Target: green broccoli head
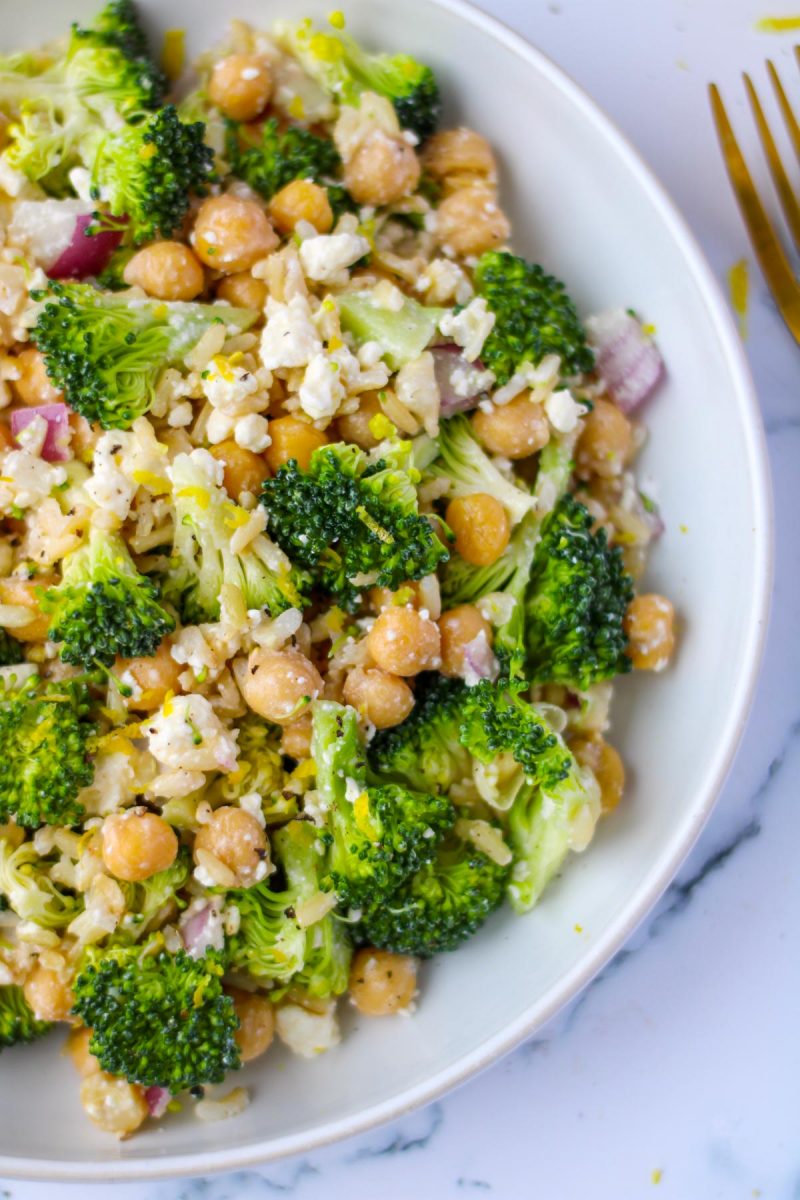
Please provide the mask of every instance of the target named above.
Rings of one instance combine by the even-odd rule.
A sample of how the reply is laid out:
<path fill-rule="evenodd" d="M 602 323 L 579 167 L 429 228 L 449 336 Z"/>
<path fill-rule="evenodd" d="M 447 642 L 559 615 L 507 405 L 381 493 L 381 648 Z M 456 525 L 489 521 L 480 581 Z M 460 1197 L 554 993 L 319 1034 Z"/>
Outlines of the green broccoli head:
<path fill-rule="evenodd" d="M 22 1043 L 29 1043 L 46 1034 L 52 1028 L 49 1023 L 37 1020 L 25 999 L 21 987 L 13 985 L 0 986 L 0 1050 Z"/>
<path fill-rule="evenodd" d="M 42 602 L 42 610 L 51 614 L 50 639 L 61 644 L 61 659 L 68 663 L 90 667 L 95 664 L 110 666 L 117 657 L 149 657 L 155 653 L 162 639 L 176 628 L 174 618 L 159 604 L 159 589 L 155 583 L 138 572 L 120 535 L 92 527 L 87 542 L 63 559 L 61 583 L 45 592 Z"/>
<path fill-rule="evenodd" d="M 166 1087 L 173 1093 L 201 1084 L 222 1082 L 227 1072 L 242 1065 L 235 1037 L 238 1024 L 232 1001 L 222 990 L 223 963 L 220 955 L 211 950 L 198 960 L 181 951 L 173 955 L 161 949 L 158 937 L 145 946 L 118 946 L 104 951 L 91 948 L 86 952 L 74 983 L 74 1012 L 93 1030 L 89 1048 L 106 1071 L 143 1085 Z"/>
<path fill-rule="evenodd" d="M 467 691 L 460 712 L 459 736 L 462 744 L 473 757 L 485 764 L 492 764 L 500 754 L 510 755 L 519 766 L 526 780 L 546 788 L 556 787 L 568 774 L 573 760 L 565 746 L 538 712 L 521 694 L 522 684 L 512 685 L 482 681 Z"/>
<path fill-rule="evenodd" d="M 543 524 L 535 554 L 525 605 L 528 675 L 532 682 L 556 682 L 584 691 L 593 684 L 632 669 L 626 653 L 627 639 L 623 626 L 626 609 L 633 595 L 633 583 L 624 566 L 620 549 L 609 547 L 604 529 L 593 531 L 593 519 L 586 508 L 571 496 L 564 496 Z"/>
<path fill-rule="evenodd" d="M 494 327 L 485 342 L 480 356 L 484 366 L 493 371 L 499 384 L 506 383 L 523 362 L 538 363 L 549 353 L 560 356 L 564 375 L 572 375 L 591 371 L 594 366 L 594 357 L 574 305 L 560 281 L 545 274 L 542 268 L 508 252 L 488 251 L 482 255 L 475 269 L 474 280 L 477 294 L 485 298 L 496 319 Z"/>
<path fill-rule="evenodd" d="M 87 745 L 96 728 L 89 716 L 89 693 L 85 680 L 44 681 L 35 674 L 19 681 L 13 676 L 0 681 L 0 822 L 13 816 L 18 824 L 32 829 L 44 824 L 68 825 L 77 823 L 83 814 L 83 807 L 77 800 L 78 791 L 91 783 L 94 774 Z"/>
<path fill-rule="evenodd" d="M 416 484 L 420 475 L 410 463 L 410 446 L 403 442 L 372 463 L 356 445 L 340 443 L 319 448 L 313 453 L 308 471 L 303 471 L 293 459 L 263 484 L 262 501 L 269 515 L 268 532 L 297 564 L 311 571 L 320 588 L 334 597 L 343 608 L 352 608 L 366 580 L 394 589 L 405 580 L 415 580 L 434 572 L 448 554 L 426 518 L 418 513 Z"/>
<path fill-rule="evenodd" d="M 31 336 L 43 355 L 48 376 L 57 388 L 63 391 L 70 406 L 90 421 L 98 422 L 105 428 L 128 428 L 137 417 L 147 412 L 154 400 L 157 381 L 165 367 L 178 364 L 212 324 L 221 323 L 245 332 L 259 316 L 251 310 L 229 306 L 131 299 L 129 295 L 101 293 L 85 283 L 52 284 L 46 293 L 38 298 L 44 300 Z"/>
<path fill-rule="evenodd" d="M 178 606 L 186 622 L 216 621 L 219 617 L 221 588 L 226 584 L 234 585 L 241 591 L 248 609 L 266 609 L 272 617 L 291 607 L 304 607 L 308 580 L 304 573 L 295 569 L 265 538 L 256 538 L 238 555 L 230 549 L 231 533 L 247 514 L 229 498 L 219 482 L 220 464 L 203 449 L 177 455 L 171 467 L 176 518 L 172 568 L 164 583 L 165 594 Z"/>
<path fill-rule="evenodd" d="M 135 123 L 128 123 L 117 129 L 95 131 L 86 140 L 82 152 L 90 173 L 93 198 L 101 202 L 104 214 L 120 220 L 120 228 L 134 245 L 157 237 L 169 238 L 181 225 L 189 207 L 191 196 L 205 194 L 213 169 L 213 151 L 204 143 L 204 124 L 182 122 L 174 106 L 169 105 Z"/>
<path fill-rule="evenodd" d="M 73 44 L 87 43 L 97 45 L 115 46 L 130 60 L 145 60 L 149 58 L 149 48 L 147 38 L 139 22 L 134 3 L 129 0 L 111 0 L 92 22 L 91 26 L 85 28 L 74 22 L 71 35 Z"/>
<path fill-rule="evenodd" d="M 24 645 L 10 634 L 7 630 L 3 629 L 0 632 L 0 667 L 13 665 L 17 665 L 24 661 Z"/>
<path fill-rule="evenodd" d="M 337 295 L 336 300 L 342 329 L 351 334 L 358 346 L 368 342 L 377 342 L 381 347 L 383 359 L 393 372 L 398 370 L 405 364 L 418 358 L 435 337 L 439 322 L 447 310 L 441 308 L 424 306 L 411 297 L 404 297 L 401 307 L 395 311 L 377 303 L 371 291 L 352 291 Z"/>
<path fill-rule="evenodd" d="M 422 141 L 436 130 L 440 116 L 441 102 L 437 81 L 431 69 L 405 54 L 369 54 L 350 36 L 344 33 L 321 32 L 314 29 L 309 19 L 300 23 L 278 22 L 274 30 L 281 44 L 297 57 L 308 73 L 330 94 L 342 103 L 356 105 L 361 92 L 370 91 L 386 97 L 393 104 L 402 128 L 411 130 Z"/>
<path fill-rule="evenodd" d="M 455 811 L 447 798 L 415 791 L 393 782 L 372 786 L 365 783 L 366 762 L 359 736 L 355 709 L 328 701 L 316 701 L 313 714 L 312 755 L 317 767 L 317 790 L 326 813 L 326 828 L 321 839 L 327 850 L 327 873 L 322 881 L 323 890 L 334 890 L 341 905 L 357 908 L 372 906 L 432 857 L 437 842 L 455 820 Z"/>
<path fill-rule="evenodd" d="M 471 769 L 470 756 L 459 742 L 459 722 L 461 711 L 469 690 L 461 681 L 446 678 L 435 673 L 429 673 L 417 679 L 414 709 L 400 725 L 377 732 L 368 745 L 368 759 L 371 777 L 378 781 L 392 780 L 405 783 L 416 791 L 438 793 L 447 792 L 453 783 L 469 775 Z"/>
<path fill-rule="evenodd" d="M 453 950 L 474 934 L 490 914 L 502 904 L 509 877 L 509 867 L 499 865 L 469 842 L 461 839 L 455 833 L 447 836 L 438 848 L 434 858 L 418 870 L 394 892 L 366 914 L 359 926 L 359 935 L 371 945 L 396 952 L 426 958 L 441 952 Z"/>
<path fill-rule="evenodd" d="M 489 458 L 474 433 L 470 421 L 461 413 L 441 422 L 438 437 L 439 457 L 427 468 L 426 475 L 439 479 L 448 484 L 447 496 L 451 498 L 479 493 L 489 494 L 505 507 L 513 526 L 521 521 L 534 506 L 534 497 L 505 473 Z"/>
<path fill-rule="evenodd" d="M 259 138 L 256 142 L 246 129 L 231 121 L 227 121 L 226 156 L 233 174 L 241 179 L 267 200 L 293 180 L 310 179 L 324 184 L 339 172 L 341 160 L 334 144 L 329 138 L 321 137 L 300 126 L 289 126 L 281 133 L 277 118 L 270 118 L 261 127 Z"/>

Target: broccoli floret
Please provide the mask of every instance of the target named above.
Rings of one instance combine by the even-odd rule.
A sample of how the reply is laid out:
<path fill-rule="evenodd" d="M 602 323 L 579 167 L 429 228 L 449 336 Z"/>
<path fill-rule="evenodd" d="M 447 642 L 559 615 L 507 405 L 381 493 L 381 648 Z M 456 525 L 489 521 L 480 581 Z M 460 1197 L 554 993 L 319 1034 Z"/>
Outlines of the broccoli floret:
<path fill-rule="evenodd" d="M 82 144 L 82 154 L 89 170 L 93 197 L 102 203 L 104 218 L 118 218 L 127 239 L 135 244 L 158 237 L 169 238 L 181 225 L 189 207 L 191 195 L 204 195 L 213 170 L 213 151 L 205 145 L 203 123 L 182 123 L 174 106 L 169 105 L 136 124 L 129 123 L 110 131 L 99 130 Z"/>
<path fill-rule="evenodd" d="M 89 666 L 96 664 L 110 666 L 117 657 L 149 657 L 155 653 L 162 639 L 176 628 L 174 618 L 159 604 L 159 589 L 153 581 L 138 572 L 121 536 L 92 526 L 87 543 L 63 558 L 61 583 L 45 592 L 41 609 L 51 615 L 49 638 L 61 644 L 61 659 L 71 664 Z"/>
<path fill-rule="evenodd" d="M 437 850 L 435 857 L 365 916 L 359 927 L 359 935 L 371 945 L 396 952 L 426 958 L 441 952 L 453 950 L 474 934 L 490 914 L 502 904 L 509 876 L 509 867 L 500 865 L 454 833 L 447 836 Z"/>
<path fill-rule="evenodd" d="M 245 972 L 260 982 L 275 984 L 286 983 L 303 967 L 306 947 L 306 931 L 301 928 L 296 918 L 294 906 L 297 898 L 293 890 L 275 891 L 265 881 L 245 889 L 227 892 L 228 902 L 235 905 L 239 912 L 240 921 L 237 933 L 228 939 L 226 947 L 228 969 Z"/>
<path fill-rule="evenodd" d="M 106 1071 L 143 1085 L 166 1087 L 173 1093 L 201 1084 L 223 1082 L 226 1072 L 242 1065 L 235 1038 L 238 1022 L 231 998 L 222 992 L 223 963 L 220 955 L 211 950 L 198 960 L 179 950 L 174 956 L 161 949 L 158 935 L 146 946 L 117 946 L 104 951 L 91 948 L 86 952 L 74 984 L 74 1012 L 93 1030 L 89 1048 Z"/>
<path fill-rule="evenodd" d="M 524 361 L 537 365 L 548 353 L 560 356 L 563 373 L 569 375 L 590 372 L 594 366 L 594 358 L 575 307 L 560 281 L 546 274 L 540 266 L 505 251 L 487 251 L 481 257 L 475 269 L 474 280 L 477 294 L 485 298 L 496 319 L 494 327 L 484 343 L 480 356 L 484 366 L 493 371 L 499 384 L 505 384 Z"/>
<path fill-rule="evenodd" d="M 368 745 L 369 768 L 377 781 L 389 779 L 402 782 L 419 791 L 446 792 L 454 782 L 469 775 L 471 767 L 470 756 L 459 743 L 459 718 L 469 689 L 461 681 L 446 678 L 435 673 L 429 673 L 417 679 L 414 709 L 400 725 L 377 732 Z"/>
<path fill-rule="evenodd" d="M 34 674 L 20 682 L 13 676 L 0 682 L 0 822 L 13 816 L 18 824 L 32 829 L 44 824 L 68 825 L 77 823 L 83 814 L 83 807 L 77 800 L 78 791 L 92 782 L 94 772 L 86 744 L 96 728 L 89 717 L 88 687 L 84 680 L 43 681 Z"/>
<path fill-rule="evenodd" d="M 177 856 L 171 866 L 141 881 L 134 883 L 120 883 L 125 896 L 127 910 L 120 931 L 113 936 L 113 941 L 138 940 L 149 931 L 149 927 L 163 911 L 165 906 L 176 899 L 176 894 L 184 888 L 190 878 L 193 866 L 190 853 L 185 847 L 181 847 Z"/>
<path fill-rule="evenodd" d="M 73 23 L 72 32 L 73 42 L 88 42 L 93 44 L 114 46 L 123 52 L 130 60 L 148 60 L 150 55 L 147 38 L 139 23 L 135 6 L 130 0 L 111 0 L 93 21 L 91 26 L 85 28 Z"/>
<path fill-rule="evenodd" d="M 0 896 L 4 897 L 12 911 L 23 920 L 32 922 L 45 929 L 60 931 L 66 928 L 81 912 L 84 904 L 80 898 L 60 889 L 47 874 L 52 863 L 38 854 L 32 842 L 26 841 L 15 848 L 7 838 L 0 838 Z"/>
<path fill-rule="evenodd" d="M 284 560 L 284 556 L 265 538 L 256 538 L 238 555 L 230 549 L 231 532 L 247 519 L 247 513 L 230 499 L 224 489 L 217 484 L 219 465 L 204 449 L 177 455 L 171 469 L 176 514 L 172 566 L 164 584 L 165 595 L 176 604 L 187 622 L 217 621 L 219 615 L 221 590 L 224 584 L 235 585 L 242 593 L 247 609 L 266 609 L 272 617 L 291 607 L 304 607 L 307 578 Z"/>
<path fill-rule="evenodd" d="M 328 873 L 322 880 L 322 889 L 335 891 L 340 904 L 356 908 L 372 906 L 432 857 L 438 840 L 454 823 L 455 811 L 447 798 L 414 791 L 399 784 L 367 785 L 365 756 L 358 734 L 356 710 L 330 701 L 316 701 L 313 714 L 312 755 L 317 767 L 317 789 L 326 812 L 326 830 L 321 839 L 327 847 Z"/>
<path fill-rule="evenodd" d="M 483 681 L 467 690 L 461 708 L 459 730 L 460 741 L 470 754 L 484 764 L 494 763 L 499 754 L 510 755 L 521 769 L 519 778 L 550 790 L 567 777 L 572 763 L 571 755 L 543 717 L 520 693 L 522 685 L 508 685 Z"/>
<path fill-rule="evenodd" d="M 372 291 L 340 293 L 336 299 L 342 328 L 351 334 L 357 343 L 376 342 L 381 346 L 383 359 L 392 371 L 399 370 L 404 364 L 417 359 L 434 338 L 441 318 L 447 310 L 441 308 L 425 307 L 410 297 L 404 297 L 402 305 L 396 312 L 376 303 Z"/>
<path fill-rule="evenodd" d="M 341 607 L 352 608 L 365 578 L 394 590 L 402 581 L 418 579 L 435 571 L 449 553 L 433 532 L 430 522 L 418 513 L 416 484 L 420 474 L 411 464 L 411 444 L 399 443 L 372 462 L 356 445 L 339 443 L 316 449 L 306 472 L 293 459 L 265 482 L 261 498 L 269 515 L 269 532 L 295 563 L 312 571 L 320 587 L 336 598 Z"/>
<path fill-rule="evenodd" d="M 320 137 L 299 126 L 289 126 L 281 133 L 277 118 L 271 118 L 262 124 L 259 141 L 254 141 L 246 129 L 231 121 L 227 121 L 226 155 L 232 174 L 242 179 L 267 200 L 293 180 L 310 179 L 324 184 L 340 170 L 341 160 L 334 144 L 329 138 Z"/>
<path fill-rule="evenodd" d="M 584 691 L 593 684 L 631 669 L 623 623 L 627 606 L 633 596 L 633 583 L 625 569 L 620 549 L 609 547 L 604 529 L 593 531 L 594 521 L 587 509 L 568 494 L 545 520 L 536 550 L 525 603 L 528 676 L 532 682 L 556 682 Z"/>
<path fill-rule="evenodd" d="M 238 756 L 235 770 L 221 776 L 218 782 L 212 785 L 212 792 L 217 790 L 226 801 L 238 800 L 244 795 L 255 792 L 261 797 L 261 810 L 268 825 L 287 821 L 297 815 L 297 796 L 286 789 L 287 776 L 280 747 L 282 729 L 267 722 L 252 712 L 248 712 L 238 725 Z"/>
<path fill-rule="evenodd" d="M 461 413 L 441 422 L 438 438 L 439 456 L 427 470 L 426 475 L 448 482 L 448 497 L 465 496 L 480 492 L 493 495 L 506 509 L 514 526 L 535 506 L 532 495 L 503 474 L 487 455 L 474 434 L 469 420 Z"/>
<path fill-rule="evenodd" d="M 51 284 L 31 336 L 43 355 L 48 376 L 76 412 L 106 428 L 126 428 L 149 409 L 154 399 L 157 381 L 165 367 L 179 364 L 211 324 L 220 323 L 245 331 L 256 321 L 258 314 L 251 310 L 229 306 L 131 299 L 129 295 L 101 293 L 85 283 Z"/>
<path fill-rule="evenodd" d="M 21 987 L 13 985 L 0 986 L 0 1051 L 15 1044 L 28 1043 L 46 1034 L 52 1028 L 49 1023 L 37 1020 L 32 1010 L 26 1002 Z"/>
<path fill-rule="evenodd" d="M 436 130 L 440 116 L 441 102 L 437 81 L 431 69 L 405 54 L 368 54 L 350 35 L 316 31 L 309 20 L 295 24 L 284 21 L 276 23 L 275 31 L 280 43 L 297 57 L 307 72 L 330 94 L 343 103 L 356 105 L 362 91 L 370 91 L 386 97 L 393 104 L 401 126 L 412 131 L 422 141 Z"/>
<path fill-rule="evenodd" d="M 0 667 L 13 665 L 17 665 L 24 661 L 24 647 L 22 643 L 15 638 L 6 630 L 2 629 L 0 632 Z"/>

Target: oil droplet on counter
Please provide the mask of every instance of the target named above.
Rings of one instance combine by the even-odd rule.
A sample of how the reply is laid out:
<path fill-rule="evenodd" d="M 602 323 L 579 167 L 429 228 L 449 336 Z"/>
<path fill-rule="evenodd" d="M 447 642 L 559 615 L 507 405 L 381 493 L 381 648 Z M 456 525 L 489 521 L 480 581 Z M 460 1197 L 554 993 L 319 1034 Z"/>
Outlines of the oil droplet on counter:
<path fill-rule="evenodd" d="M 738 261 L 729 268 L 728 275 L 728 284 L 731 303 L 737 317 L 741 338 L 747 338 L 747 317 L 749 294 L 749 269 L 747 260 L 743 258 Z"/>

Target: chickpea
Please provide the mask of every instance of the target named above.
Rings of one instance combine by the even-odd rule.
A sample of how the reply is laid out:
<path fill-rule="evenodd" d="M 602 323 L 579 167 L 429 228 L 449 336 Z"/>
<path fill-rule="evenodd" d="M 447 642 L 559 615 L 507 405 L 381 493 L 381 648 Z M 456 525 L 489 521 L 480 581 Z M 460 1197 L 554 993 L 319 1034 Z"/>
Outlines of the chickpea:
<path fill-rule="evenodd" d="M 349 980 L 350 999 L 361 1014 L 367 1016 L 391 1015 L 409 1007 L 417 994 L 417 979 L 418 961 L 412 957 L 372 948 L 362 948 L 356 952 L 352 961 Z"/>
<path fill-rule="evenodd" d="M 234 306 L 248 308 L 259 311 L 264 308 L 268 292 L 264 281 L 256 278 L 249 272 L 244 271 L 226 276 L 218 283 L 215 293 L 216 297 Z"/>
<path fill-rule="evenodd" d="M 593 772 L 600 787 L 602 813 L 609 813 L 617 807 L 623 795 L 625 782 L 625 768 L 619 753 L 600 734 L 589 737 L 580 737 L 570 741 L 570 749 L 579 763 L 590 768 Z"/>
<path fill-rule="evenodd" d="M 445 519 L 455 535 L 455 549 L 466 562 L 478 566 L 491 565 L 499 559 L 507 547 L 510 537 L 510 522 L 505 507 L 494 497 L 483 492 L 454 498 L 447 506 Z"/>
<path fill-rule="evenodd" d="M 23 607 L 31 610 L 31 620 L 22 625 L 13 628 L 12 632 L 14 637 L 23 642 L 41 642 L 46 640 L 50 622 L 50 615 L 41 611 L 41 599 L 45 591 L 57 582 L 56 577 L 40 575 L 28 580 L 13 575 L 0 580 L 0 604 Z"/>
<path fill-rule="evenodd" d="M 224 471 L 224 485 L 229 496 L 236 501 L 244 490 L 258 497 L 262 484 L 269 474 L 264 457 L 240 446 L 234 440 L 228 440 L 210 448 L 210 452 L 214 458 L 223 463 Z"/>
<path fill-rule="evenodd" d="M 37 962 L 23 984 L 23 992 L 25 999 L 38 1020 L 51 1022 L 70 1021 L 74 998 L 71 989 L 60 973 Z"/>
<path fill-rule="evenodd" d="M 507 218 L 498 205 L 495 190 L 485 186 L 472 185 L 455 191 L 441 202 L 437 210 L 437 234 L 440 244 L 450 247 L 456 254 L 464 256 L 479 255 L 505 242 L 510 233 L 510 226 Z"/>
<path fill-rule="evenodd" d="M 353 443 L 366 450 L 372 449 L 378 445 L 380 439 L 375 437 L 370 428 L 370 423 L 375 416 L 381 415 L 383 411 L 379 398 L 379 393 L 375 391 L 369 391 L 361 394 L 359 401 L 359 407 L 352 413 L 338 417 L 335 424 L 338 437 L 345 442 Z"/>
<path fill-rule="evenodd" d="M 636 669 L 660 671 L 666 667 L 674 651 L 675 645 L 675 612 L 672 603 L 661 594 L 644 594 L 636 597 L 629 604 L 624 622 L 624 628 L 629 640 L 627 653 Z"/>
<path fill-rule="evenodd" d="M 277 475 L 278 469 L 292 459 L 296 459 L 299 467 L 303 470 L 309 469 L 312 452 L 322 446 L 328 444 L 328 436 L 307 422 L 289 415 L 276 418 L 270 422 L 269 430 L 272 441 L 263 454 L 271 472 Z"/>
<path fill-rule="evenodd" d="M 206 265 L 227 274 L 239 273 L 246 270 L 277 247 L 279 240 L 259 202 L 230 194 L 207 198 L 199 207 L 192 236 L 195 252 L 200 260 Z"/>
<path fill-rule="evenodd" d="M 4 451 L 14 447 L 15 443 L 8 425 L 4 423 L 0 423 L 0 451 Z"/>
<path fill-rule="evenodd" d="M 80 1090 L 80 1102 L 89 1119 L 102 1130 L 124 1138 L 139 1128 L 149 1114 L 143 1087 L 103 1072 L 92 1074 L 83 1080 Z"/>
<path fill-rule="evenodd" d="M 311 748 L 312 722 L 310 713 L 306 713 L 291 724 L 283 728 L 280 746 L 281 752 L 299 761 L 310 757 Z"/>
<path fill-rule="evenodd" d="M 344 169 L 344 184 L 357 204 L 381 206 L 390 204 L 413 192 L 419 181 L 421 170 L 420 163 L 413 149 L 400 137 L 391 137 L 381 130 L 375 128 L 361 143 Z"/>
<path fill-rule="evenodd" d="M 202 266 L 190 248 L 182 243 L 171 241 L 161 241 L 150 244 L 135 253 L 125 266 L 123 278 L 128 285 L 141 287 L 149 296 L 170 301 L 187 301 L 195 299 L 205 288 L 205 278 Z"/>
<path fill-rule="evenodd" d="M 272 94 L 273 83 L 271 71 L 265 59 L 256 55 L 239 53 L 228 56 L 214 65 L 208 87 L 209 99 L 232 121 L 251 122 L 263 112 Z"/>
<path fill-rule="evenodd" d="M 223 806 L 214 811 L 209 822 L 198 829 L 194 845 L 194 861 L 199 864 L 198 851 L 204 851 L 218 859 L 236 878 L 238 886 L 247 887 L 258 881 L 263 874 L 259 869 L 268 858 L 268 845 L 265 832 L 255 816 L 243 809 L 231 806 Z"/>
<path fill-rule="evenodd" d="M 415 675 L 424 670 L 438 667 L 440 660 L 440 635 L 436 624 L 412 609 L 405 607 L 387 608 L 379 614 L 368 636 L 368 648 L 376 664 L 388 673 L 405 677 Z"/>
<path fill-rule="evenodd" d="M 344 685 L 343 694 L 344 701 L 353 707 L 378 729 L 389 728 L 402 722 L 410 713 L 414 705 L 414 694 L 404 680 L 379 668 L 367 668 L 357 667 L 349 673 Z"/>
<path fill-rule="evenodd" d="M 585 418 L 576 448 L 576 464 L 579 475 L 586 477 L 595 474 L 607 479 L 621 474 L 630 456 L 632 448 L 633 432 L 631 423 L 618 407 L 608 400 L 600 398 L 594 401 L 594 407 Z"/>
<path fill-rule="evenodd" d="M 239 1049 L 242 1062 L 246 1063 L 262 1055 L 269 1047 L 273 1041 L 275 1026 L 274 1009 L 272 1003 L 263 995 L 234 988 L 226 988 L 227 993 L 233 1000 L 235 1013 L 239 1020 L 239 1027 L 234 1036 Z"/>
<path fill-rule="evenodd" d="M 71 1030 L 66 1043 L 65 1052 L 72 1060 L 80 1076 L 84 1078 L 97 1073 L 101 1070 L 99 1062 L 90 1051 L 89 1046 L 93 1030 L 83 1027 Z"/>
<path fill-rule="evenodd" d="M 160 708 L 169 692 L 177 693 L 181 690 L 179 677 L 185 668 L 176 662 L 171 655 L 171 643 L 169 639 L 163 639 L 154 656 L 128 659 L 118 659 L 115 665 L 115 670 L 118 676 L 128 672 L 140 694 L 131 696 L 127 701 L 127 705 L 130 710 L 140 712 L 151 712 Z"/>
<path fill-rule="evenodd" d="M 494 182 L 497 174 L 495 158 L 489 143 L 477 132 L 463 126 L 455 129 L 439 131 L 428 139 L 422 152 L 423 167 L 430 176 L 439 181 L 445 181 L 451 185 L 455 181 L 474 181 L 475 177 L 482 177 L 489 182 Z"/>
<path fill-rule="evenodd" d="M 249 660 L 242 688 L 245 701 L 256 713 L 277 724 L 289 724 L 302 715 L 308 703 L 322 692 L 323 682 L 316 668 L 298 649 L 278 651 L 254 651 Z"/>
<path fill-rule="evenodd" d="M 269 204 L 270 217 L 277 228 L 284 234 L 292 233 L 300 221 L 307 221 L 321 234 L 329 232 L 333 225 L 334 217 L 325 187 L 304 179 L 296 179 L 287 184 L 272 197 Z"/>
<path fill-rule="evenodd" d="M 505 405 L 493 405 L 487 410 L 479 409 L 472 415 L 472 426 L 477 436 L 490 453 L 500 455 L 512 460 L 523 459 L 541 450 L 549 441 L 549 424 L 543 406 L 531 400 L 530 392 L 524 392 Z"/>
<path fill-rule="evenodd" d="M 123 812 L 112 814 L 106 818 L 102 827 L 102 856 L 105 867 L 115 878 L 128 882 L 138 882 L 170 867 L 175 860 L 178 850 L 178 840 L 172 828 L 162 817 L 141 808 L 133 808 Z"/>
<path fill-rule="evenodd" d="M 19 378 L 11 381 L 12 388 L 18 400 L 24 404 L 33 406 L 63 401 L 63 393 L 56 389 L 49 379 L 41 353 L 33 347 L 27 347 L 16 356 L 15 363 L 19 371 Z"/>
<path fill-rule="evenodd" d="M 466 647 L 483 634 L 487 648 L 492 646 L 492 629 L 490 624 L 474 606 L 466 604 L 456 607 L 444 613 L 439 620 L 438 624 L 441 640 L 441 673 L 452 678 L 464 678 L 467 668 Z"/>

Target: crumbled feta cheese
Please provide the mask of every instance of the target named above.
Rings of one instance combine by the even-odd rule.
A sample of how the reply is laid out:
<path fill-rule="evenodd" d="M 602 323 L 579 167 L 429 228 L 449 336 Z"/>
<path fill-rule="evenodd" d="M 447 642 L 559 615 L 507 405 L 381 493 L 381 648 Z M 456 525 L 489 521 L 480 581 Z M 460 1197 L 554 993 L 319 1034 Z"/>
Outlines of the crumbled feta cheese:
<path fill-rule="evenodd" d="M 379 342 L 372 340 L 364 343 L 360 346 L 357 352 L 357 356 L 360 364 L 364 367 L 370 368 L 376 365 L 382 357 L 383 353 L 383 349 Z"/>
<path fill-rule="evenodd" d="M 496 378 L 491 370 L 484 370 L 468 364 L 454 366 L 450 372 L 450 385 L 457 396 L 469 398 L 490 390 Z"/>
<path fill-rule="evenodd" d="M 545 401 L 545 410 L 549 420 L 554 429 L 561 433 L 570 433 L 576 428 L 578 420 L 587 412 L 584 407 L 575 401 L 568 389 L 562 389 L 552 393 Z"/>
<path fill-rule="evenodd" d="M 304 412 L 314 420 L 330 419 L 335 415 L 346 393 L 341 374 L 340 365 L 334 356 L 319 352 L 312 358 L 307 367 L 298 393 L 300 405 Z"/>
<path fill-rule="evenodd" d="M 63 467 L 50 464 L 25 450 L 10 450 L 3 456 L 0 470 L 0 511 L 8 513 L 14 508 L 28 508 L 39 504 L 50 495 L 53 489 L 66 482 L 67 474 Z"/>
<path fill-rule="evenodd" d="M 306 277 L 314 281 L 341 284 L 347 282 L 347 269 L 370 251 L 370 245 L 365 237 L 349 233 L 336 233 L 331 235 L 311 237 L 301 243 L 299 250 L 299 257 Z"/>
<path fill-rule="evenodd" d="M 485 298 L 479 297 L 470 301 L 468 305 L 458 313 L 452 312 L 444 314 L 439 323 L 440 332 L 450 337 L 464 350 L 464 356 L 470 363 L 480 356 L 484 343 L 494 327 L 495 315 L 489 309 Z"/>
<path fill-rule="evenodd" d="M 254 373 L 238 365 L 233 365 L 224 356 L 218 355 L 211 359 L 202 376 L 202 391 L 214 409 L 232 417 L 241 416 L 254 411 L 262 411 L 268 407 L 270 397 L 263 391 L 259 397 L 259 381 Z"/>
<path fill-rule="evenodd" d="M 270 370 L 306 366 L 322 348 L 322 342 L 314 325 L 306 296 L 295 295 L 285 304 L 268 297 L 266 308 L 266 322 L 261 339 L 261 354 L 263 365 Z"/>
<path fill-rule="evenodd" d="M 345 781 L 345 798 L 349 803 L 354 804 L 363 791 L 363 786 L 351 777 L 347 777 Z"/>
<path fill-rule="evenodd" d="M 375 306 L 393 312 L 398 312 L 402 310 L 405 303 L 405 297 L 402 291 L 388 279 L 381 279 L 375 286 L 372 291 L 371 299 Z"/>
<path fill-rule="evenodd" d="M 258 792 L 250 792 L 241 796 L 239 800 L 239 806 L 255 818 L 262 827 L 266 828 L 266 823 L 263 811 L 262 798 Z"/>
<path fill-rule="evenodd" d="M 193 419 L 193 407 L 189 400 L 178 402 L 167 415 L 167 422 L 170 427 L 177 428 L 181 428 L 190 425 Z"/>
<path fill-rule="evenodd" d="M 438 435 L 440 403 L 440 391 L 436 381 L 433 356 L 428 350 L 416 359 L 402 366 L 395 379 L 395 389 L 398 400 L 415 416 L 419 418 L 429 436 L 434 437 Z"/>
<path fill-rule="evenodd" d="M 48 431 L 48 423 L 42 415 L 36 414 L 30 422 L 16 433 L 15 439 L 20 448 L 37 457 L 41 457 L 42 452 Z"/>
<path fill-rule="evenodd" d="M 425 294 L 426 301 L 432 305 L 442 305 L 454 303 L 460 305 L 467 305 L 474 295 L 473 288 L 468 276 L 460 266 L 448 259 L 437 258 L 430 262 L 415 283 L 415 290 Z"/>
<path fill-rule="evenodd" d="M 259 414 L 251 413 L 239 418 L 236 423 L 234 431 L 234 437 L 237 444 L 241 447 L 259 454 L 271 444 L 271 438 L 268 432 L 268 423 L 265 417 Z"/>
<path fill-rule="evenodd" d="M 275 1015 L 276 1029 L 280 1038 L 292 1052 L 306 1058 L 311 1058 L 332 1048 L 340 1043 L 341 1035 L 336 1015 L 335 1004 L 332 1003 L 323 1013 L 310 1011 L 295 1004 L 284 1004 L 277 1008 Z"/>
<path fill-rule="evenodd" d="M 178 696 L 165 702 L 161 709 L 142 726 L 142 732 L 147 737 L 149 749 L 158 762 L 168 767 L 197 771 L 219 770 L 228 772 L 235 768 L 238 752 L 235 735 L 225 728 L 206 698 L 197 693 L 186 696 Z"/>

